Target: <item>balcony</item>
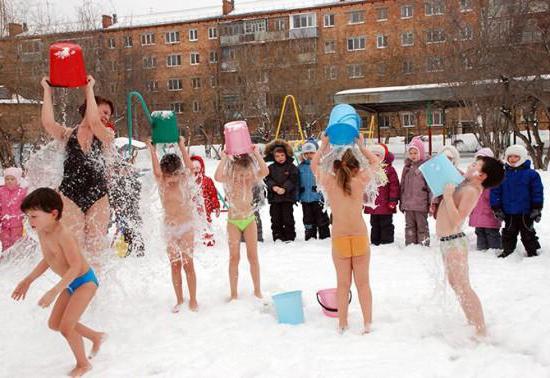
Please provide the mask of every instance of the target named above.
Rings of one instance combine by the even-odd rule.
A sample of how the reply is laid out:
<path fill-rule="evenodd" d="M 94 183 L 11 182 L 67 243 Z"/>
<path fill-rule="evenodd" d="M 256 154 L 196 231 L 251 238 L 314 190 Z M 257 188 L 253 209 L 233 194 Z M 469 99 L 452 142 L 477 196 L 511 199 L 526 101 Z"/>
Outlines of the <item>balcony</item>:
<path fill-rule="evenodd" d="M 232 35 L 225 36 L 221 36 L 220 41 L 221 46 L 227 46 L 244 44 L 251 43 L 259 43 L 284 40 L 288 38 L 286 31 L 273 31 L 269 32 L 265 31 L 260 31 L 260 32 Z"/>
<path fill-rule="evenodd" d="M 289 32 L 289 38 L 292 39 L 314 38 L 318 37 L 318 32 L 317 27 L 309 27 L 305 28 L 300 28 L 290 29 Z"/>

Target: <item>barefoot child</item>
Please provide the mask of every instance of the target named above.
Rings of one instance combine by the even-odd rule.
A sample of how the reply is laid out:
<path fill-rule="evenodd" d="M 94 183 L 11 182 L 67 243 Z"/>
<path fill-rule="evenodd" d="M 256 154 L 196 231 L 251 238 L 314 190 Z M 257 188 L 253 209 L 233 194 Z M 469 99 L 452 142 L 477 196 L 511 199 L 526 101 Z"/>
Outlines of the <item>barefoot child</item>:
<path fill-rule="evenodd" d="M 255 145 L 253 155 L 259 168 L 255 171 L 253 159 L 250 155 L 240 155 L 234 156 L 231 161 L 224 153 L 215 173 L 215 180 L 224 184 L 225 191 L 230 205 L 228 216 L 227 232 L 230 256 L 229 263 L 230 300 L 238 299 L 238 268 L 240 257 L 240 240 L 243 235 L 246 245 L 247 253 L 254 289 L 254 295 L 258 298 L 262 298 L 260 283 L 260 274 L 257 250 L 257 227 L 255 219 L 253 204 L 253 193 L 256 186 L 263 183 L 263 180 L 270 172 Z"/>
<path fill-rule="evenodd" d="M 332 255 L 337 275 L 337 295 L 339 323 L 338 327 L 340 332 L 344 332 L 348 326 L 347 318 L 348 312 L 348 295 L 353 274 L 363 315 L 364 333 L 369 333 L 372 320 L 372 297 L 369 280 L 369 273 L 370 251 L 367 228 L 362 215 L 364 189 L 370 179 L 366 170 L 361 169 L 359 162 L 353 153 L 351 148 L 347 149 L 339 160 L 335 160 L 331 172 L 325 172 L 320 169 L 319 162 L 329 149 L 328 137 L 322 136 L 322 147 L 312 160 L 312 169 L 327 196 L 328 202 L 331 207 L 333 219 L 332 228 Z M 357 144 L 362 155 L 368 159 L 370 166 L 375 167 L 378 163 L 378 158 L 364 147 L 362 134 L 360 135 Z"/>
<path fill-rule="evenodd" d="M 95 331 L 80 323 L 79 320 L 94 296 L 98 287 L 98 281 L 93 271 L 82 255 L 78 244 L 72 233 L 64 227 L 60 221 L 63 209 L 63 202 L 58 193 L 49 188 L 39 188 L 28 195 L 21 205 L 21 210 L 28 216 L 31 227 L 37 231 L 42 252 L 43 258 L 30 274 L 19 283 L 12 294 L 12 298 L 16 300 L 24 299 L 31 284 L 49 268 L 62 278 L 59 282 L 42 296 L 37 305 L 46 309 L 55 299 L 55 303 L 47 325 L 53 330 L 60 332 L 66 339 L 76 359 L 76 367 L 68 374 L 72 377 L 80 377 L 92 368 L 84 349 L 83 337 L 92 341 L 93 345 L 89 358 L 95 357 L 106 334 Z"/>
<path fill-rule="evenodd" d="M 440 240 L 440 248 L 448 280 L 457 297 L 469 323 L 474 326 L 478 336 L 486 335 L 486 329 L 482 307 L 479 298 L 470 285 L 468 267 L 468 246 L 466 237 L 462 229 L 464 222 L 478 202 L 484 188 L 489 188 L 499 185 L 504 177 L 504 171 L 503 164 L 495 159 L 489 157 L 479 156 L 475 162 L 470 165 L 464 176 L 466 180 L 455 190 L 455 186 L 451 184 L 446 186 L 436 222 L 436 232 Z"/>
<path fill-rule="evenodd" d="M 147 143 L 151 156 L 153 168 L 153 173 L 158 184 L 161 201 L 164 209 L 164 222 L 168 256 L 171 264 L 171 276 L 177 302 L 171 311 L 175 313 L 179 312 L 183 303 L 182 280 L 181 270 L 184 269 L 190 296 L 189 307 L 194 312 L 198 309 L 196 297 L 196 277 L 193 262 L 193 246 L 194 238 L 193 221 L 194 205 L 192 199 L 194 194 L 186 188 L 193 180 L 193 164 L 186 150 L 184 138 L 181 136 L 178 144 L 185 166 L 182 165 L 182 161 L 178 155 L 171 153 L 164 155 L 159 163 L 155 148 L 150 142 Z"/>

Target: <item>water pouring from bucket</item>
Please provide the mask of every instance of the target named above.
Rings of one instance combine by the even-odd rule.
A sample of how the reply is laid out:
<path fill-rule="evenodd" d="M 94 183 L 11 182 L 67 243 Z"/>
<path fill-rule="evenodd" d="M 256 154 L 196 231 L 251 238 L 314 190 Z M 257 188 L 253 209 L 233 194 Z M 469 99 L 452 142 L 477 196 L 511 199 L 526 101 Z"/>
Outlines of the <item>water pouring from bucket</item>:
<path fill-rule="evenodd" d="M 82 50 L 80 46 L 76 44 L 67 42 L 58 42 L 51 45 L 49 50 L 50 68 L 49 84 L 53 87 L 58 87 L 75 88 L 87 85 L 87 75 Z"/>
<path fill-rule="evenodd" d="M 326 128 L 325 133 L 329 140 L 330 144 L 338 146 L 348 145 L 352 145 L 358 137 L 359 135 L 361 124 L 361 119 L 354 108 L 347 104 L 338 104 L 332 110 L 329 119 L 328 127 Z"/>

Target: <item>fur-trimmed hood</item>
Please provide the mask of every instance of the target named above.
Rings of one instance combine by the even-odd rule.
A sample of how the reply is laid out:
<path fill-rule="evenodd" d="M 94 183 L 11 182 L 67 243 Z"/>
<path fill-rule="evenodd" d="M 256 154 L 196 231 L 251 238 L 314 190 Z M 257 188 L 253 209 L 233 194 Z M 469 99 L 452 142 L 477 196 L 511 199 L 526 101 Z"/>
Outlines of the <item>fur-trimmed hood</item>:
<path fill-rule="evenodd" d="M 293 157 L 293 150 L 289 143 L 284 140 L 280 139 L 275 139 L 269 143 L 265 146 L 264 159 L 266 161 L 274 161 L 274 158 L 273 153 L 276 148 L 280 147 L 284 148 L 285 151 L 288 159 L 292 159 Z"/>

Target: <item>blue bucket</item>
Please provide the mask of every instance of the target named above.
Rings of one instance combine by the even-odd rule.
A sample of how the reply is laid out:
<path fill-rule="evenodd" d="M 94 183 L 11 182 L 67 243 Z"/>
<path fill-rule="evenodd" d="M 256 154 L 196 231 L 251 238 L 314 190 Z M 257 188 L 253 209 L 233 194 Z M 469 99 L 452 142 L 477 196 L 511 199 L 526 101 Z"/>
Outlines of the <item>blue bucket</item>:
<path fill-rule="evenodd" d="M 347 104 L 338 104 L 332 110 L 329 119 L 328 127 L 325 132 L 328 137 L 329 141 L 332 145 L 349 145 L 354 143 L 356 138 L 359 136 L 359 130 L 361 126 L 361 119 L 354 108 Z"/>
<path fill-rule="evenodd" d="M 272 297 L 275 307 L 279 324 L 290 324 L 295 325 L 304 323 L 304 316 L 302 302 L 302 293 L 300 290 L 294 291 L 281 293 L 272 295 Z"/>

